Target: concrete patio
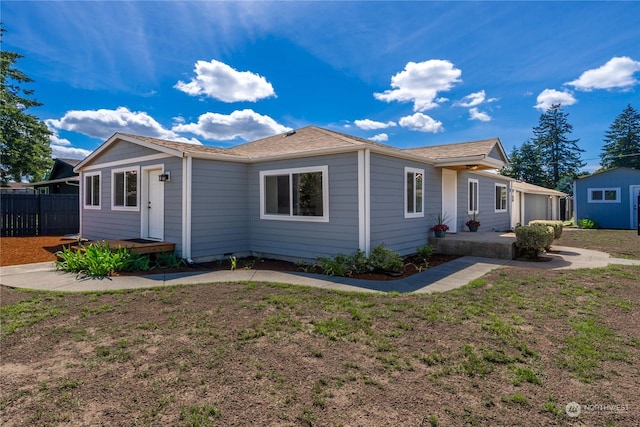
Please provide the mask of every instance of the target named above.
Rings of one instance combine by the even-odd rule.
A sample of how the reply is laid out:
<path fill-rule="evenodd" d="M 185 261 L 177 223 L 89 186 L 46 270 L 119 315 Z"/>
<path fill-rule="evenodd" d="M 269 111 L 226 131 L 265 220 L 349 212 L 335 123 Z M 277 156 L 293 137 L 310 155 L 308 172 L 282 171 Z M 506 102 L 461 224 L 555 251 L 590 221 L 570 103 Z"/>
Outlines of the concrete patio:
<path fill-rule="evenodd" d="M 429 243 L 435 247 L 435 251 L 439 254 L 472 256 L 490 258 L 512 260 L 516 258 L 516 250 L 515 246 L 516 238 L 514 232 L 472 232 L 465 231 L 456 233 L 447 233 L 445 238 L 441 238 L 429 237 Z"/>

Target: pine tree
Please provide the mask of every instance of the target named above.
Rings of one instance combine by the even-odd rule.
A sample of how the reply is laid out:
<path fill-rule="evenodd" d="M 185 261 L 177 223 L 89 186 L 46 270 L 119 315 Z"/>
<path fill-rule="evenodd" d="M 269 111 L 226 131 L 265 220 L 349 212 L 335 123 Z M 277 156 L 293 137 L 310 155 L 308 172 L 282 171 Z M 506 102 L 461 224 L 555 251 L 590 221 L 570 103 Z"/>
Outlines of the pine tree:
<path fill-rule="evenodd" d="M 31 180 L 41 180 L 52 165 L 50 141 L 51 133 L 45 124 L 34 116 L 26 113 L 27 109 L 41 105 L 38 101 L 28 98 L 33 94 L 33 90 L 27 90 L 20 87 L 22 84 L 32 82 L 30 78 L 14 67 L 14 63 L 23 56 L 17 53 L 7 51 L 2 48 L 2 38 L 5 32 L 4 28 L 0 27 L 0 174 L 0 182 L 5 183 L 11 179 L 19 183 L 24 176 Z"/>
<path fill-rule="evenodd" d="M 573 128 L 567 119 L 568 114 L 563 112 L 560 105 L 556 104 L 551 107 L 544 113 L 540 117 L 538 126 L 533 128 L 534 138 L 532 142 L 540 152 L 540 158 L 547 175 L 544 186 L 548 188 L 557 188 L 562 178 L 566 176 L 573 178 L 585 164 L 580 157 L 580 153 L 584 151 L 578 147 L 577 143 L 580 139 L 570 140 L 567 135 L 571 133 Z"/>
<path fill-rule="evenodd" d="M 640 113 L 629 104 L 621 114 L 617 116 L 607 132 L 605 134 L 604 144 L 601 155 L 601 167 L 606 170 L 618 167 L 626 167 L 640 169 Z"/>
<path fill-rule="evenodd" d="M 525 141 L 520 148 L 514 147 L 509 157 L 509 165 L 499 172 L 503 175 L 508 176 L 517 180 L 537 185 L 543 185 L 547 182 L 546 178 L 546 173 L 543 169 L 541 163 L 541 157 L 540 152 L 536 146 L 529 141 Z"/>

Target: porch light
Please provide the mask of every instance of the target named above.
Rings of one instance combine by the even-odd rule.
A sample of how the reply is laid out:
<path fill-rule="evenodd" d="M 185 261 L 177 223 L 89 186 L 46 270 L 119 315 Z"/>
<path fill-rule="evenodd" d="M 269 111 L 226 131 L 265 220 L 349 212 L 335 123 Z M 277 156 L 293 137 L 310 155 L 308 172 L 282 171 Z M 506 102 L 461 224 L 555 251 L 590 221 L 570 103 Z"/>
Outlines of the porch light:
<path fill-rule="evenodd" d="M 479 166 L 477 164 L 473 164 L 471 165 L 467 165 L 465 166 L 467 170 L 474 170 L 478 169 Z"/>
<path fill-rule="evenodd" d="M 163 173 L 158 176 L 160 182 L 166 182 L 170 181 L 170 171 L 169 173 L 168 171 Z"/>

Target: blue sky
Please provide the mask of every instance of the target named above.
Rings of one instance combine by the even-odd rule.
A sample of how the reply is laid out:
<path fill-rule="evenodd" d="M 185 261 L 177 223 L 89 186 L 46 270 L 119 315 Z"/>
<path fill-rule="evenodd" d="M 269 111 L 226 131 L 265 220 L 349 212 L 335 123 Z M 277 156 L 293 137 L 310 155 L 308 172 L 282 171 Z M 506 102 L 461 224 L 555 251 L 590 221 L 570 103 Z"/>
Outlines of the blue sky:
<path fill-rule="evenodd" d="M 27 86 L 44 105 L 29 111 L 45 121 L 54 134 L 52 145 L 54 157 L 82 158 L 116 131 L 225 147 L 311 124 L 404 148 L 499 137 L 508 152 L 530 138 L 542 112 L 553 103 L 561 103 L 581 148 L 589 171 L 597 168 L 605 131 L 628 104 L 640 110 L 640 2 L 461 2 L 299 2 L 295 1 L 263 2 L 128 2 L 2 1 L 2 19 L 6 31 L 3 48 L 25 55 L 16 66 L 35 81 Z"/>

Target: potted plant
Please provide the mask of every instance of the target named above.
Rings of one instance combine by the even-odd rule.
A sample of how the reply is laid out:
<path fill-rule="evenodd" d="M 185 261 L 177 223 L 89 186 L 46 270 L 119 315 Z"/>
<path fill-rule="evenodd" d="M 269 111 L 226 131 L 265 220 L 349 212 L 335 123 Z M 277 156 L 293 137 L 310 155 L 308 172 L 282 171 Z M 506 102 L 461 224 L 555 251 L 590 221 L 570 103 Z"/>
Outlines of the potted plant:
<path fill-rule="evenodd" d="M 481 224 L 480 223 L 477 219 L 476 217 L 476 213 L 474 211 L 473 215 L 465 224 L 469 229 L 470 232 L 477 232 L 478 229 Z"/>
<path fill-rule="evenodd" d="M 431 227 L 431 229 L 434 233 L 436 238 L 441 238 L 445 237 L 446 231 L 450 230 L 449 229 L 449 227 L 445 222 L 445 218 L 443 215 L 439 214 L 436 219 L 436 223 L 435 225 Z"/>

